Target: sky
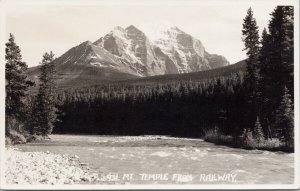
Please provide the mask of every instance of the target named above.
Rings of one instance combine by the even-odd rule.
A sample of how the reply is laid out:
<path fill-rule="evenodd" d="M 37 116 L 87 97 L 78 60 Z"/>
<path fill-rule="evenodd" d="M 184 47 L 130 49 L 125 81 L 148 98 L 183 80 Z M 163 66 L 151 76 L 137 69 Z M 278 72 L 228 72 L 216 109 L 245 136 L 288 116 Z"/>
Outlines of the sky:
<path fill-rule="evenodd" d="M 276 5 L 282 5 L 283 0 L 175 0 L 109 0 L 88 0 L 84 1 L 74 0 L 54 0 L 50 1 L 44 0 L 12 0 L 8 1 L 4 1 L 6 42 L 10 33 L 14 34 L 16 43 L 20 46 L 24 61 L 31 67 L 39 64 L 44 53 L 52 50 L 57 58 L 71 48 L 83 42 L 88 40 L 93 42 L 108 33 L 116 26 L 126 27 L 130 25 L 136 26 L 147 23 L 155 24 L 156 23 L 166 22 L 171 23 L 187 33 L 200 40 L 209 53 L 224 55 L 231 63 L 235 63 L 245 58 L 244 46 L 242 40 L 242 24 L 248 8 L 252 8 L 259 27 L 260 34 L 264 27 L 267 28 L 271 13 L 274 9 Z M 284 4 L 292 4 L 297 0 L 285 0 Z"/>

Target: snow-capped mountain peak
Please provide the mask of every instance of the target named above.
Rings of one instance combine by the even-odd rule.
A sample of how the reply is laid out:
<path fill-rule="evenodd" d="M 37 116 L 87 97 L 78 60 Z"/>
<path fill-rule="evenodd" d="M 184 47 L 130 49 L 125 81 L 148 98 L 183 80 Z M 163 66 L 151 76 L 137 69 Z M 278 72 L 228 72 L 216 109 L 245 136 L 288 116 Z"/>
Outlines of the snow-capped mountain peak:
<path fill-rule="evenodd" d="M 141 29 L 151 41 L 156 41 L 160 39 L 166 39 L 168 38 L 170 34 L 174 34 L 182 32 L 176 27 L 176 26 L 168 22 L 160 22 L 158 23 L 147 23 L 139 25 L 138 26 L 139 29 Z"/>
<path fill-rule="evenodd" d="M 64 65 L 72 64 L 82 64 L 91 65 L 95 67 L 102 67 L 111 68 L 123 72 L 139 76 L 148 76 L 169 74 L 194 72 L 224 66 L 229 64 L 227 60 L 221 56 L 207 53 L 201 42 L 170 23 L 166 22 L 161 22 L 157 24 L 145 24 L 137 26 L 131 25 L 125 28 L 118 26 L 102 37 L 93 43 L 89 42 L 73 48 L 57 60 Z"/>

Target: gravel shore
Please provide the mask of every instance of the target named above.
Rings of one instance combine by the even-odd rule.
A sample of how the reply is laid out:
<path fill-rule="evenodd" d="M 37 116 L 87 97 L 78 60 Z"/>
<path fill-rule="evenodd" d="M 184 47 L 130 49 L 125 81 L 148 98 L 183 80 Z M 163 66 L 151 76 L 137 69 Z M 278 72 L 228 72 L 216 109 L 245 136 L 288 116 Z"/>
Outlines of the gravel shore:
<path fill-rule="evenodd" d="M 48 152 L 23 152 L 14 148 L 6 148 L 6 158 L 5 171 L 6 183 L 9 184 L 52 184 L 50 185 L 85 183 L 90 183 L 98 180 L 98 173 L 91 173 L 87 164 L 81 163 L 76 155 L 75 156 L 59 155 Z"/>

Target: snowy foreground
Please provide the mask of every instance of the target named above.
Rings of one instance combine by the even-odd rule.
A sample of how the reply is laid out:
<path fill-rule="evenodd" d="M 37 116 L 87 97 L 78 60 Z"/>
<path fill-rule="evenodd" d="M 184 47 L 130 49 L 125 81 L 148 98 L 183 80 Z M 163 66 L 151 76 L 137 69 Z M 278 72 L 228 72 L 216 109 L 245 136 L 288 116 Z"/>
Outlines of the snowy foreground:
<path fill-rule="evenodd" d="M 98 176 L 97 174 L 90 174 L 88 171 L 88 167 L 82 167 L 83 164 L 79 162 L 78 157 L 76 155 L 72 157 L 64 155 L 59 155 L 48 152 L 22 152 L 16 149 L 8 148 L 6 151 L 6 168 L 5 172 L 7 184 L 70 184 L 84 182 L 90 182 L 96 180 Z"/>
<path fill-rule="evenodd" d="M 294 154 L 290 153 L 238 149 L 212 144 L 199 139 L 194 139 L 178 138 L 159 136 L 104 136 L 72 135 L 51 135 L 51 140 L 14 146 L 20 150 L 7 149 L 6 174 L 7 184 L 53 184 L 57 185 L 64 184 L 291 184 L 294 180 Z"/>

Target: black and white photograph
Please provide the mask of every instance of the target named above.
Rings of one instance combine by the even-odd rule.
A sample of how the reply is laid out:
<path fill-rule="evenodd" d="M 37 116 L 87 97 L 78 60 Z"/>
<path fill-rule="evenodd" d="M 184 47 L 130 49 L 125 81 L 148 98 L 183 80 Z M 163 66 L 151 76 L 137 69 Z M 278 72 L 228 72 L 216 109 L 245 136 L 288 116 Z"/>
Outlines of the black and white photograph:
<path fill-rule="evenodd" d="M 81 0 L 0 0 L 1 98 L 0 120 L 1 124 L 1 189 L 152 189 L 299 189 L 299 0 Z"/>

